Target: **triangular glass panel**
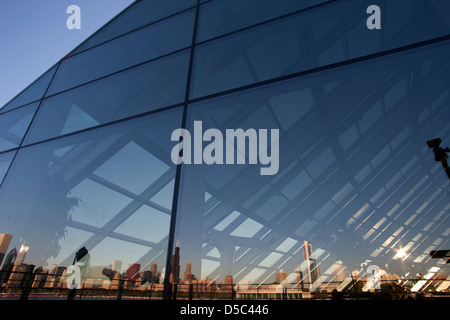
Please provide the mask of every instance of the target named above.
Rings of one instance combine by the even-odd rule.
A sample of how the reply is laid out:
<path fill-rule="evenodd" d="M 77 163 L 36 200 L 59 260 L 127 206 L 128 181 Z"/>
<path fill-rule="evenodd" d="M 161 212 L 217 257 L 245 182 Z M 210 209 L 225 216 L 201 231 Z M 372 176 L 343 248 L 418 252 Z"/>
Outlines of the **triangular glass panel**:
<path fill-rule="evenodd" d="M 57 73 L 47 93 L 47 96 L 52 95 L 77 86 L 151 60 L 178 50 L 189 47 L 191 44 L 194 26 L 195 10 L 191 9 L 182 13 L 133 32 L 76 55 L 67 58 L 62 61 Z"/>
<path fill-rule="evenodd" d="M 19 147 L 20 144 L 29 126 L 38 105 L 38 103 L 35 103 L 28 106 L 0 115 L 0 151 L 2 151 Z"/>
<path fill-rule="evenodd" d="M 41 99 L 44 95 L 52 79 L 58 65 L 56 65 L 45 73 L 39 78 L 30 85 L 23 91 L 1 109 L 0 112 L 8 111 L 27 104 L 35 101 Z"/>
<path fill-rule="evenodd" d="M 62 130 L 61 134 L 64 134 L 76 131 L 83 128 L 92 127 L 100 124 L 86 112 L 80 108 L 76 104 L 72 104 L 72 107 L 71 107 L 63 129 Z"/>
<path fill-rule="evenodd" d="M 185 81 L 188 70 L 189 52 L 184 51 L 105 78 L 63 93 L 44 99 L 26 138 L 24 144 L 34 143 L 72 132 L 89 128 L 98 124 L 104 124 L 160 108 L 176 104 L 183 101 L 185 89 Z"/>

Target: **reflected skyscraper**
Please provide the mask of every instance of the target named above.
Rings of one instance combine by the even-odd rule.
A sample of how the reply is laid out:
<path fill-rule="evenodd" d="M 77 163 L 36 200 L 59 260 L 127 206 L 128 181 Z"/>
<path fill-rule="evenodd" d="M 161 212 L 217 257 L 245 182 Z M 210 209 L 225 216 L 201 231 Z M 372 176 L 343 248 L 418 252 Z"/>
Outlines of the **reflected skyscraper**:
<path fill-rule="evenodd" d="M 8 254 L 1 269 L 0 274 L 0 284 L 7 281 L 12 270 L 12 269 L 17 257 L 17 252 L 16 248 L 13 248 Z"/>
<path fill-rule="evenodd" d="M 172 257 L 172 262 L 170 278 L 170 282 L 174 284 L 178 283 L 180 278 L 180 251 L 179 242 L 177 242 L 175 250 L 175 252 Z"/>
<path fill-rule="evenodd" d="M 111 269 L 118 272 L 119 273 L 121 272 L 122 266 L 122 261 L 118 260 L 116 260 L 114 259 L 112 263 Z"/>
<path fill-rule="evenodd" d="M 303 252 L 305 264 L 306 279 L 306 283 L 311 290 L 313 288 L 313 284 L 317 282 L 320 278 L 320 274 L 319 269 L 317 265 L 316 260 L 313 255 L 312 244 L 308 241 L 303 241 Z"/>
<path fill-rule="evenodd" d="M 286 272 L 281 269 L 281 270 L 276 273 L 276 281 L 274 282 L 279 283 L 286 282 L 288 276 L 287 272 Z"/>
<path fill-rule="evenodd" d="M 334 263 L 333 268 L 334 266 L 333 273 L 333 282 L 340 283 L 344 281 L 346 279 L 345 268 L 342 263 L 341 261 L 338 261 Z"/>
<path fill-rule="evenodd" d="M 22 244 L 20 248 L 19 253 L 17 257 L 16 264 L 23 264 L 26 256 L 29 249 L 29 246 Z"/>
<path fill-rule="evenodd" d="M 156 263 L 152 263 L 150 268 L 151 274 L 152 272 L 151 282 L 157 282 L 159 281 L 158 276 L 158 272 L 157 265 Z"/>
<path fill-rule="evenodd" d="M 129 279 L 133 280 L 133 281 L 138 279 L 139 277 L 139 272 L 141 268 L 141 265 L 137 263 L 133 263 L 135 264 L 130 265 L 126 273 L 126 278 Z"/>
<path fill-rule="evenodd" d="M 297 285 L 299 289 L 303 291 L 304 287 L 303 289 L 303 275 L 299 265 L 298 264 L 296 268 L 297 280 Z"/>
<path fill-rule="evenodd" d="M 192 266 L 190 262 L 189 262 L 187 263 L 186 264 L 186 270 L 184 274 L 183 281 L 186 282 L 192 282 L 190 281 L 197 279 L 194 277 L 196 276 L 192 274 L 191 268 Z"/>
<path fill-rule="evenodd" d="M 12 238 L 13 237 L 9 234 L 7 233 L 4 233 L 0 234 L 0 268 L 9 245 Z"/>

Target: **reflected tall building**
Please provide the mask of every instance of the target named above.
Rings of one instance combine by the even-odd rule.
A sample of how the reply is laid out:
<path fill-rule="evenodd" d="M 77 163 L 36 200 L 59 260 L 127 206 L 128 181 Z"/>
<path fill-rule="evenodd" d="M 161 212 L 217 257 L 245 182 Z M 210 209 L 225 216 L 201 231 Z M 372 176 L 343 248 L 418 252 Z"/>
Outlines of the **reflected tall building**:
<path fill-rule="evenodd" d="M 25 258 L 29 249 L 29 246 L 22 244 L 20 248 L 19 253 L 17 257 L 16 264 L 23 264 L 25 260 Z"/>
<path fill-rule="evenodd" d="M 152 263 L 150 268 L 151 274 L 152 272 L 151 282 L 159 282 L 158 275 L 158 268 L 156 263 Z"/>
<path fill-rule="evenodd" d="M 121 272 L 122 266 L 122 261 L 118 260 L 116 260 L 114 259 L 112 263 L 111 269 L 118 272 L 119 273 Z"/>
<path fill-rule="evenodd" d="M 308 241 L 303 241 L 303 252 L 305 264 L 305 270 L 306 274 L 305 277 L 306 283 L 311 290 L 312 288 L 314 283 L 320 279 L 320 274 L 319 269 L 317 265 L 316 260 L 313 255 L 313 251 L 311 243 Z"/>
<path fill-rule="evenodd" d="M 139 277 L 139 272 L 141 268 L 141 265 L 137 263 L 133 263 L 135 264 L 130 265 L 126 273 L 126 278 L 134 281 L 138 279 Z"/>
<path fill-rule="evenodd" d="M 172 261 L 170 278 L 170 282 L 173 284 L 179 283 L 180 277 L 180 250 L 179 243 L 178 241 L 175 250 L 175 252 L 172 257 Z"/>
<path fill-rule="evenodd" d="M 12 238 L 12 235 L 11 235 L 7 233 L 4 233 L 0 234 L 0 268 L 9 245 Z"/>
<path fill-rule="evenodd" d="M 276 278 L 275 282 L 278 283 L 286 282 L 288 276 L 287 272 L 286 272 L 281 269 L 281 270 L 276 273 Z"/>
<path fill-rule="evenodd" d="M 345 268 L 342 263 L 341 261 L 338 261 L 333 264 L 333 282 L 337 283 L 341 283 L 342 282 L 346 279 Z"/>
<path fill-rule="evenodd" d="M 299 289 L 303 291 L 304 287 L 303 289 L 303 275 L 299 265 L 298 264 L 296 268 L 297 280 L 297 285 Z"/>
<path fill-rule="evenodd" d="M 157 265 L 156 263 L 152 263 L 150 268 L 150 272 L 151 271 L 153 275 L 157 275 L 158 269 L 157 270 Z"/>
<path fill-rule="evenodd" d="M 8 254 L 2 267 L 0 273 L 0 284 L 7 281 L 9 277 L 17 257 L 17 252 L 16 248 L 13 248 Z"/>
<path fill-rule="evenodd" d="M 10 287 L 23 287 L 25 283 L 30 276 L 30 275 L 33 271 L 35 266 L 31 264 L 27 264 L 21 263 L 19 264 L 15 264 L 12 268 L 11 273 L 8 279 L 7 286 Z"/>
<path fill-rule="evenodd" d="M 186 265 L 186 271 L 184 273 L 183 281 L 186 282 L 190 282 L 196 279 L 195 277 L 196 276 L 192 274 L 191 266 L 192 268 L 192 266 L 190 262 L 187 262 Z"/>

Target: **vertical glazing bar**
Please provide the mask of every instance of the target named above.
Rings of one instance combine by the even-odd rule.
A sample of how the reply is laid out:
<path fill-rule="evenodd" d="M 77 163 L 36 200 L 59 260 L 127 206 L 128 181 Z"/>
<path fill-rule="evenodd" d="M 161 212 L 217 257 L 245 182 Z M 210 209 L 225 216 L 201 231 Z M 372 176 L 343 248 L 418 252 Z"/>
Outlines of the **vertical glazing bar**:
<path fill-rule="evenodd" d="M 182 168 L 182 164 L 179 164 L 176 169 L 171 215 L 169 234 L 167 253 L 165 270 L 163 299 L 167 300 L 171 299 L 170 276 L 172 256 L 174 249 L 177 214 L 181 172 Z M 181 128 L 185 129 L 186 127 L 188 103 L 190 96 L 190 90 L 195 52 L 195 47 L 196 43 L 198 26 L 200 5 L 200 0 L 197 0 L 196 12 L 195 16 L 190 55 L 189 65 L 186 88 L 184 105 L 183 108 L 183 114 Z"/>

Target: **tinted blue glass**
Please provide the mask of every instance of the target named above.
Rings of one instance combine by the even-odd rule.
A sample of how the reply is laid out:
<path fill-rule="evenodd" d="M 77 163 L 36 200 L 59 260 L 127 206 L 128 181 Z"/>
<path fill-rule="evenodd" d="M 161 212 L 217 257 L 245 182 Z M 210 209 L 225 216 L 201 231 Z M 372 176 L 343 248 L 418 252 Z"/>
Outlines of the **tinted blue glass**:
<path fill-rule="evenodd" d="M 186 47 L 191 45 L 195 11 L 191 10 L 127 35 L 101 45 L 81 54 L 70 57 L 63 60 L 47 95 L 53 94 L 96 79 L 101 77 L 155 58 Z"/>
<path fill-rule="evenodd" d="M 2 151 L 15 148 L 19 146 L 29 126 L 38 105 L 38 103 L 35 103 L 28 106 L 23 107 L 19 109 L 0 115 L 0 151 Z"/>
<path fill-rule="evenodd" d="M 15 154 L 15 152 L 7 152 L 9 153 L 4 153 L 0 154 L 0 184 L 1 184 L 5 176 L 10 165 Z"/>
<path fill-rule="evenodd" d="M 0 112 L 8 111 L 21 106 L 40 99 L 44 96 L 45 92 L 51 81 L 55 71 L 57 67 L 55 66 L 43 75 L 32 84 L 15 98 L 1 109 Z"/>
<path fill-rule="evenodd" d="M 272 1 L 272 0 L 247 1 L 231 0 L 216 0 L 202 6 L 200 12 L 200 17 L 198 37 L 198 41 L 202 41 L 261 22 L 292 12 L 313 6 L 314 5 L 328 1 L 329 0 L 309 0 L 305 1 L 291 0 Z"/>
<path fill-rule="evenodd" d="M 194 161 L 197 153 L 200 164 L 185 164 L 182 169 L 176 239 L 180 239 L 181 269 L 189 262 L 195 277 L 213 279 L 220 285 L 230 274 L 239 286 L 238 293 L 247 294 L 257 287 L 261 294 L 274 291 L 273 283 L 279 283 L 280 269 L 287 273 L 286 287 L 293 292 L 330 292 L 350 278 L 353 271 L 361 270 L 361 278 L 370 273 L 366 265 L 368 260 L 387 272 L 395 279 L 418 273 L 424 274 L 438 262 L 428 257 L 430 248 L 447 248 L 450 223 L 444 216 L 449 214 L 448 191 L 450 181 L 426 144 L 430 138 L 441 137 L 444 147 L 450 142 L 450 90 L 448 86 L 450 75 L 449 42 L 360 62 L 207 100 L 189 106 L 187 127 L 191 135 L 191 147 L 183 147 L 182 158 Z M 275 165 L 278 153 L 279 166 L 274 175 L 261 175 L 260 169 L 270 165 L 262 163 L 260 141 L 265 135 L 261 129 L 279 129 L 279 152 L 269 144 L 267 153 L 273 155 L 271 165 Z M 227 135 L 227 130 L 245 129 L 248 135 L 244 149 Z M 336 261 L 346 269 L 342 277 L 337 277 L 333 271 Z M 306 267 L 313 262 L 320 271 L 317 275 Z M 234 163 L 226 160 L 229 150 L 234 150 Z M 237 154 L 245 155 L 245 163 L 237 164 Z M 443 268 L 438 270 L 447 278 L 449 269 Z M 436 227 L 432 232 L 423 230 L 428 225 Z M 420 279 L 413 277 L 411 287 Z M 308 251 L 314 258 L 305 258 Z"/>
<path fill-rule="evenodd" d="M 77 135 L 26 148 L 20 150 L 0 191 L 1 210 L 0 225 L 13 236 L 9 248 L 20 248 L 25 242 L 29 249 L 22 263 L 44 268 L 41 273 L 58 276 L 54 278 L 43 278 L 42 286 L 46 288 L 45 296 L 60 294 L 55 288 L 66 288 L 66 278 L 54 273 L 55 269 L 71 266 L 76 251 L 84 246 L 88 249 L 89 258 L 81 280 L 85 284 L 84 288 L 118 290 L 102 273 L 103 269 L 113 269 L 120 274 L 124 273 L 125 286 L 147 290 L 147 286 L 141 286 L 127 271 L 142 272 L 149 269 L 153 263 L 157 265 L 154 279 L 149 281 L 159 283 L 158 273 L 164 268 L 171 211 L 155 203 L 151 199 L 173 180 L 175 175 L 175 166 L 170 160 L 170 145 L 166 143 L 172 131 L 180 126 L 182 110 L 173 110 Z M 171 201 L 173 190 L 166 190 L 164 201 Z M 161 292 L 162 286 L 154 284 L 153 290 Z M 34 286 L 33 293 L 44 294 Z"/>
<path fill-rule="evenodd" d="M 355 0 L 334 2 L 322 7 L 270 23 L 199 46 L 196 51 L 196 55 L 192 91 L 193 96 L 197 97 L 249 84 L 362 56 L 449 34 L 448 14 L 439 12 L 432 3 L 420 1 L 390 1 L 388 9 L 392 11 L 399 10 L 403 13 L 402 20 L 397 20 L 388 14 L 380 30 L 369 30 L 365 24 L 369 16 L 366 12 L 368 2 Z M 396 30 L 395 36 L 386 37 L 384 30 Z M 419 5 L 421 10 L 414 10 Z M 416 26 L 427 26 L 422 28 Z"/>
<path fill-rule="evenodd" d="M 74 51 L 74 53 L 82 51 L 99 44 L 151 23 L 159 20 L 183 10 L 196 5 L 196 0 L 173 0 L 169 1 L 165 0 L 145 0 L 143 1 L 138 1 L 132 5 L 129 9 L 125 11 L 101 29 L 89 39 Z"/>
<path fill-rule="evenodd" d="M 25 144 L 31 143 L 95 126 L 160 108 L 182 102 L 184 98 L 190 52 L 186 51 L 142 65 L 75 89 L 63 93 L 44 100 L 25 140 Z"/>

